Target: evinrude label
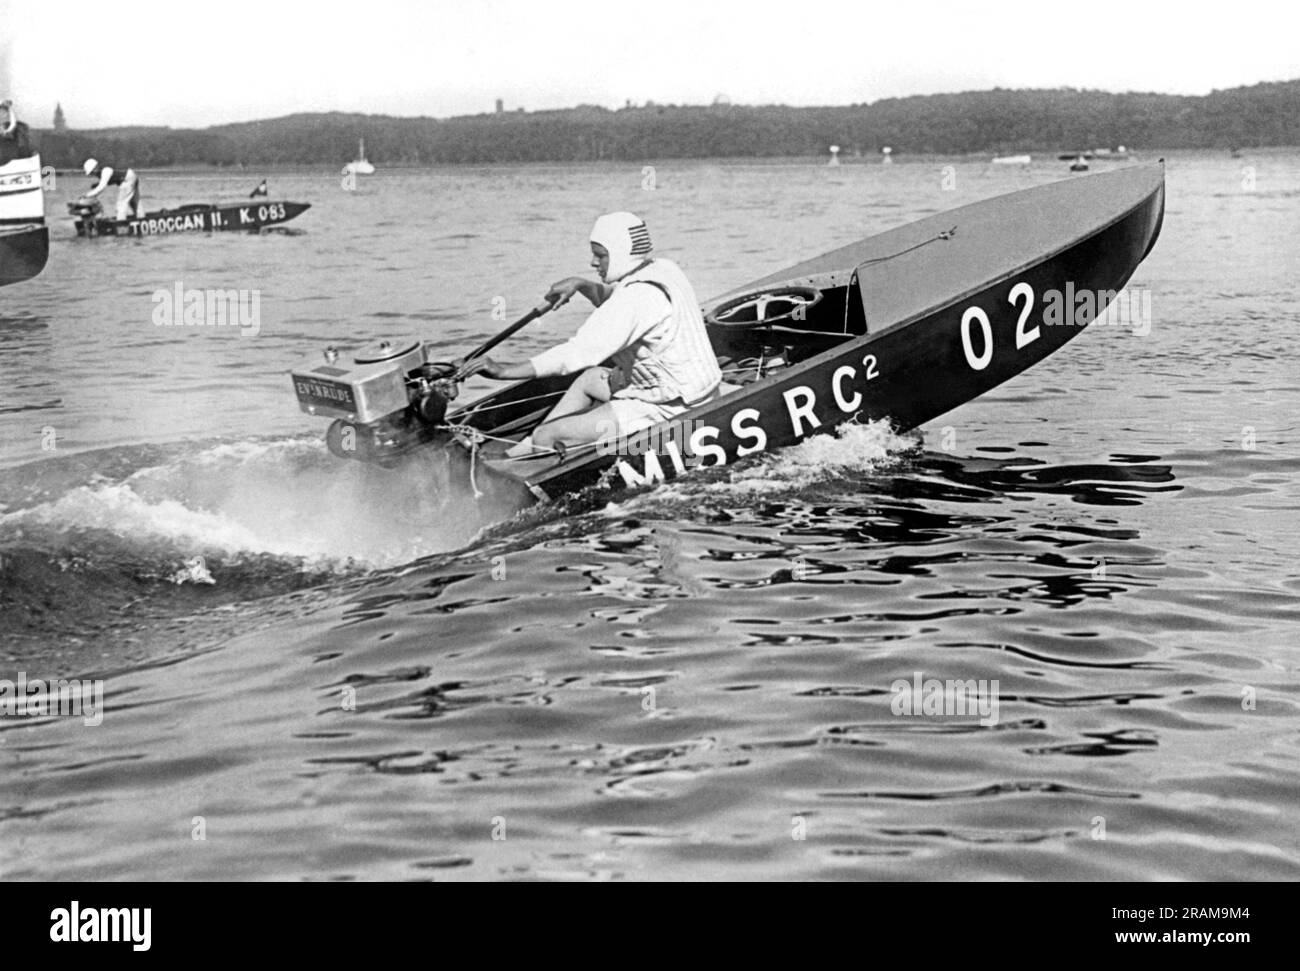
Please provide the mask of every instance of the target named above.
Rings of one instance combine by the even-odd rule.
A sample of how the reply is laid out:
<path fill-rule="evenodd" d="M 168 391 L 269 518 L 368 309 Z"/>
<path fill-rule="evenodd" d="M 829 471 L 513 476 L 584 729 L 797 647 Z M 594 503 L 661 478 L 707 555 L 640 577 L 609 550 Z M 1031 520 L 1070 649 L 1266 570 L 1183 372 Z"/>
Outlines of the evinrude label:
<path fill-rule="evenodd" d="M 306 404 L 334 406 L 345 406 L 350 410 L 357 409 L 352 388 L 345 384 L 295 377 L 295 388 L 298 399 Z"/>

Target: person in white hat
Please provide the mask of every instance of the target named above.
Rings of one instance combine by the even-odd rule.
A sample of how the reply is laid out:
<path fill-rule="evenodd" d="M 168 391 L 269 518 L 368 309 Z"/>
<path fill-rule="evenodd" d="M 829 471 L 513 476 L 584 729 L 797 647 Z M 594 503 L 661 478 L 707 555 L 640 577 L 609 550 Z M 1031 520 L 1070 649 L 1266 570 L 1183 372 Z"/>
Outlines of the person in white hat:
<path fill-rule="evenodd" d="M 462 368 L 461 377 L 476 373 L 502 380 L 580 374 L 536 431 L 508 453 L 517 456 L 558 446 L 566 448 L 626 434 L 671 418 L 717 394 L 722 378 L 693 287 L 674 262 L 655 256 L 646 222 L 628 211 L 601 215 L 590 232 L 592 266 L 600 274 L 600 282 L 575 276 L 552 285 L 546 297 L 559 307 L 580 292 L 596 309 L 571 339 L 522 363 L 504 364 L 482 356 Z"/>
<path fill-rule="evenodd" d="M 90 158 L 85 161 L 83 168 L 85 174 L 98 182 L 84 197 L 88 199 L 94 199 L 111 185 L 119 186 L 116 211 L 116 219 L 122 220 L 143 215 L 139 182 L 136 174 L 131 168 L 118 167 Z"/>

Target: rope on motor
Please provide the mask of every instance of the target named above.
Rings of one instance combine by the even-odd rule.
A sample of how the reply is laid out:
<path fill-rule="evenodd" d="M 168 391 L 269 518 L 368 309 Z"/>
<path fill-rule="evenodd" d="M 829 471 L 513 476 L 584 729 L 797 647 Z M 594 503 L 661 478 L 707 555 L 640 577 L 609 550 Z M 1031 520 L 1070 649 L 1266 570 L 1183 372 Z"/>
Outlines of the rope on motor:
<path fill-rule="evenodd" d="M 476 466 L 478 451 L 483 442 L 489 440 L 496 441 L 512 445 L 516 444 L 512 439 L 491 435 L 471 426 L 444 424 L 440 428 L 453 434 L 462 436 L 468 440 L 470 452 L 470 480 L 476 500 L 485 495 L 477 486 L 476 477 Z M 566 460 L 568 451 L 562 444 L 557 443 L 551 448 L 529 445 L 534 453 L 554 454 L 562 463 Z"/>
<path fill-rule="evenodd" d="M 469 441 L 470 459 L 469 477 L 474 494 L 476 500 L 482 498 L 484 494 L 477 485 L 476 478 L 476 468 L 477 456 L 480 446 L 487 436 L 477 429 L 466 425 L 452 426 L 448 425 L 443 427 L 452 432 L 461 435 Z"/>
<path fill-rule="evenodd" d="M 495 441 L 511 445 L 517 444 L 515 440 L 505 437 L 492 435 L 472 426 L 460 424 L 442 424 L 439 428 L 454 434 L 462 434 L 474 441 L 482 442 L 486 440 Z M 541 447 L 533 445 L 533 451 L 551 454 L 562 455 L 562 450 L 558 447 Z"/>

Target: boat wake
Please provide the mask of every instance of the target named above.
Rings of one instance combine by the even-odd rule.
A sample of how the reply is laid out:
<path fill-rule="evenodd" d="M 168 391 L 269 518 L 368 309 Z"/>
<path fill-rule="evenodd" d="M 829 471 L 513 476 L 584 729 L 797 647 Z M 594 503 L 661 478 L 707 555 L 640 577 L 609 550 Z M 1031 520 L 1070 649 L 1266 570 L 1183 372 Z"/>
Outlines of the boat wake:
<path fill-rule="evenodd" d="M 250 557 L 275 557 L 314 572 L 351 572 L 392 566 L 466 544 L 491 516 L 487 509 L 467 517 L 458 499 L 473 499 L 467 488 L 459 495 L 440 462 L 415 456 L 393 470 L 358 463 L 340 464 L 316 439 L 218 444 L 176 455 L 116 477 L 101 470 L 117 463 L 77 463 L 99 468 L 80 484 L 66 483 L 62 493 L 16 510 L 11 496 L 0 520 L 0 544 L 9 545 L 18 537 L 49 549 L 70 552 L 66 538 L 91 534 L 116 537 L 124 547 L 151 549 L 161 559 L 202 555 L 215 562 L 236 563 Z"/>
<path fill-rule="evenodd" d="M 919 450 L 922 440 L 919 432 L 896 433 L 888 420 L 879 420 L 863 424 L 849 423 L 839 426 L 833 433 L 812 437 L 795 447 L 765 456 L 754 464 L 734 470 L 727 486 L 736 493 L 771 493 L 802 489 L 847 475 L 875 472 L 898 461 L 901 456 Z"/>
<path fill-rule="evenodd" d="M 922 440 L 919 432 L 896 433 L 888 419 L 860 424 L 849 422 L 824 435 L 814 436 L 793 447 L 756 456 L 732 468 L 716 469 L 679 479 L 670 484 L 606 506 L 605 515 L 669 516 L 676 507 L 698 508 L 702 504 L 725 505 L 750 501 L 757 497 L 784 497 L 830 485 L 847 477 L 857 481 L 864 476 L 886 471 L 921 448 Z"/>
<path fill-rule="evenodd" d="M 484 526 L 508 518 L 514 510 L 494 507 L 474 497 L 435 456 L 412 456 L 394 469 L 338 461 L 314 438 L 307 440 L 249 441 L 108 449 L 33 463 L 0 476 L 0 628 L 38 644 L 61 632 L 82 639 L 101 637 L 134 617 L 173 618 L 366 574 L 467 545 Z"/>
<path fill-rule="evenodd" d="M 581 511 L 568 502 L 516 516 L 520 510 L 473 494 L 471 484 L 435 450 L 414 453 L 392 470 L 360 462 L 340 463 L 317 438 L 117 448 L 51 459 L 8 471 L 0 481 L 0 570 L 6 579 L 0 613 L 19 618 L 32 634 L 65 611 L 84 621 L 98 609 L 119 611 L 127 604 L 175 600 L 189 611 L 264 597 L 396 567 L 463 548 L 482 535 L 516 534 Z M 736 467 L 682 479 L 610 507 L 670 510 L 680 502 L 741 500 L 754 494 L 790 493 L 847 474 L 875 469 L 917 445 L 917 436 L 896 436 L 886 422 L 853 425 Z"/>

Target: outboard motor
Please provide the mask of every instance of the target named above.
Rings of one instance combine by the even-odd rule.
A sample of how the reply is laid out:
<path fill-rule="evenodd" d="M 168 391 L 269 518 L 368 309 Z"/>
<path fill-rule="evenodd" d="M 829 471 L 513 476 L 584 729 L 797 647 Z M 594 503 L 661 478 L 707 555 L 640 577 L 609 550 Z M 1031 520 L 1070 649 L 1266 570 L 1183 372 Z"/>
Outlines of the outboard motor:
<path fill-rule="evenodd" d="M 448 406 L 457 395 L 454 364 L 428 360 L 428 348 L 415 338 L 395 342 L 384 341 L 360 351 L 350 363 L 342 360 L 336 348 L 326 348 L 323 361 L 312 361 L 291 372 L 300 408 L 308 414 L 335 419 L 325 435 L 328 448 L 336 456 L 387 465 L 409 450 L 446 434 L 443 424 Z"/>
<path fill-rule="evenodd" d="M 87 200 L 79 199 L 67 203 L 68 212 L 75 218 L 75 226 L 78 236 L 93 236 L 98 234 L 98 225 L 97 221 L 102 214 L 102 206 L 98 199 Z"/>

